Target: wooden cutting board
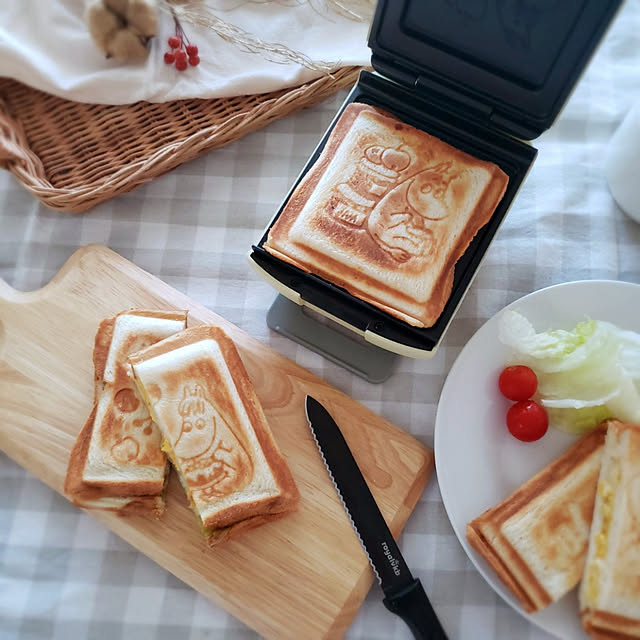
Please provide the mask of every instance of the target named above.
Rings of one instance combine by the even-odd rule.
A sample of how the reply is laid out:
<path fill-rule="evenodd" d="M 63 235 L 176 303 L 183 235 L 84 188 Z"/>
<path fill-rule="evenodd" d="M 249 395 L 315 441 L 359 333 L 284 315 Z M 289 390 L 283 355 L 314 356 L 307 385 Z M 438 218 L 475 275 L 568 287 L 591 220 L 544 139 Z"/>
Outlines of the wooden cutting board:
<path fill-rule="evenodd" d="M 128 308 L 189 309 L 189 327 L 204 323 L 221 325 L 235 341 L 279 445 L 287 459 L 302 495 L 298 512 L 213 549 L 204 543 L 194 516 L 173 473 L 170 482 L 165 516 L 160 520 L 143 516 L 122 518 L 108 512 L 92 511 L 94 517 L 143 553 L 264 636 L 275 638 L 339 638 L 349 625 L 373 582 L 372 572 L 317 451 L 305 417 L 304 398 L 308 392 L 325 405 L 343 429 L 346 438 L 393 533 L 397 537 L 421 495 L 433 466 L 433 453 L 415 439 L 228 322 L 105 247 L 91 245 L 77 251 L 48 285 L 36 292 L 18 293 L 0 279 L 0 448 L 21 465 L 61 494 L 70 450 L 91 409 L 93 389 L 92 343 L 100 320 Z"/>

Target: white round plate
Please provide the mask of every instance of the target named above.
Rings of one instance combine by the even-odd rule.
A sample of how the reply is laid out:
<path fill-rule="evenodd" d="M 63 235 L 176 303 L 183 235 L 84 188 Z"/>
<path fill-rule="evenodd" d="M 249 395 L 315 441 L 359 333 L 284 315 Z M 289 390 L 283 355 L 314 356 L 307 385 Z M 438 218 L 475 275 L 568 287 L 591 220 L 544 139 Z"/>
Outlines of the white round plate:
<path fill-rule="evenodd" d="M 511 436 L 505 425 L 505 415 L 510 403 L 499 394 L 497 379 L 508 358 L 508 351 L 498 339 L 498 324 L 501 311 L 483 325 L 464 347 L 452 367 L 443 388 L 437 411 L 434 442 L 435 458 L 438 481 L 444 505 L 456 535 L 468 556 L 492 588 L 528 620 L 550 633 L 566 640 L 589 640 L 579 622 L 577 588 L 554 604 L 535 614 L 528 614 L 480 555 L 468 544 L 465 534 L 466 524 L 487 509 L 500 502 L 539 470 L 565 450 L 576 437 L 551 428 L 538 442 L 523 443 Z M 587 318 L 610 321 L 622 328 L 640 332 L 640 285 L 614 281 L 593 280 L 565 283 L 534 292 L 508 305 L 505 309 L 514 309 L 524 314 L 538 331 L 561 328 L 570 330 L 578 322 Z"/>

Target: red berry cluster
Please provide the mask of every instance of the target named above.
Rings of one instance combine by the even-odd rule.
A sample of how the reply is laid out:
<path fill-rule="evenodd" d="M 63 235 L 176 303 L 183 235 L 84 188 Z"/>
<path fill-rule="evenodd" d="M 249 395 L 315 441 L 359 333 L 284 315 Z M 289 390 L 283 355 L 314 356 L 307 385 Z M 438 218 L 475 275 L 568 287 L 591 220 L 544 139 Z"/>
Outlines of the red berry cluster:
<path fill-rule="evenodd" d="M 176 70 L 183 71 L 187 69 L 187 65 L 196 66 L 200 63 L 200 59 L 198 55 L 198 47 L 190 43 L 178 19 L 174 15 L 175 29 L 175 35 L 168 37 L 168 44 L 171 50 L 164 53 L 164 60 L 166 64 L 175 64 Z"/>

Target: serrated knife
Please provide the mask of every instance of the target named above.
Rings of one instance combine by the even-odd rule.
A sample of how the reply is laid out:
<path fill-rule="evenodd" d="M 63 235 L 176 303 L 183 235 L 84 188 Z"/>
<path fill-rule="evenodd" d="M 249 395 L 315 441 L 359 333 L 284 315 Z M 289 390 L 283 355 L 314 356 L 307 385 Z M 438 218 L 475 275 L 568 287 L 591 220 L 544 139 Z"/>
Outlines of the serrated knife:
<path fill-rule="evenodd" d="M 306 395 L 306 414 L 317 446 L 357 535 L 367 555 L 384 593 L 383 603 L 387 609 L 401 617 L 409 627 L 417 640 L 448 640 L 419 579 L 415 579 L 405 562 L 395 541 L 343 436 L 338 426 L 326 409 L 316 399 Z"/>

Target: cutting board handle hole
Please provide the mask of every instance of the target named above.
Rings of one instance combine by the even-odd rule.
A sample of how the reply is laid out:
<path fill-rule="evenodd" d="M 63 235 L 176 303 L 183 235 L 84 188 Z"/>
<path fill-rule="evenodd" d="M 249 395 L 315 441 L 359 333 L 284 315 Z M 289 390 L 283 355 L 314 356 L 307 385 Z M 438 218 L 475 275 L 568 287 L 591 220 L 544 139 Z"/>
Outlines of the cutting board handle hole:
<path fill-rule="evenodd" d="M 5 343 L 5 339 L 6 331 L 3 323 L 1 317 L 0 319 L 0 361 L 2 360 L 2 356 L 4 349 Z"/>
<path fill-rule="evenodd" d="M 0 278 L 0 303 L 1 303 L 3 298 L 8 299 L 15 291 L 4 279 Z M 2 318 L 2 313 L 0 313 L 0 356 L 2 355 L 4 348 L 5 339 L 6 331 Z M 0 304 L 0 310 L 2 309 L 2 305 Z"/>
<path fill-rule="evenodd" d="M 0 278 L 0 297 L 9 298 L 13 294 L 15 294 L 15 289 L 8 284 L 4 279 Z"/>

